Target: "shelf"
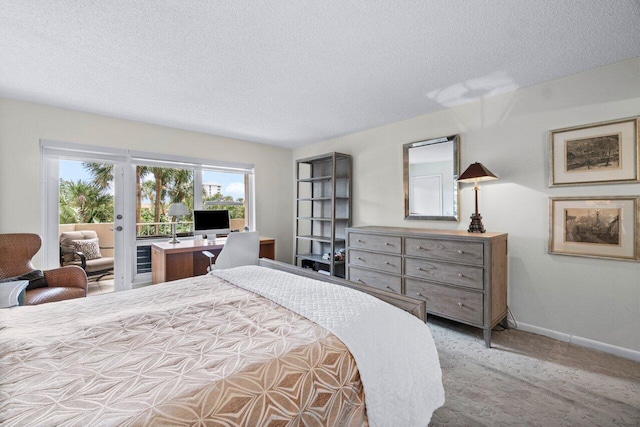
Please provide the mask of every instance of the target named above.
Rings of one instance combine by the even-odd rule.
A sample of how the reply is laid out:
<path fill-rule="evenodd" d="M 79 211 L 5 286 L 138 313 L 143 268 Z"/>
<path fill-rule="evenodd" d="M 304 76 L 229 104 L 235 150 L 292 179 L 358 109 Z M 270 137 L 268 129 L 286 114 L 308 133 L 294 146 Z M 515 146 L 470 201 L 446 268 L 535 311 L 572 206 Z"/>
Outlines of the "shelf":
<path fill-rule="evenodd" d="M 312 240 L 327 243 L 331 243 L 331 237 L 329 236 L 306 235 L 305 235 L 300 235 L 296 237 L 299 239 Z M 341 239 L 337 238 L 333 240 L 337 243 L 344 243 L 346 239 Z"/>
<path fill-rule="evenodd" d="M 331 221 L 331 218 L 329 217 L 326 218 L 322 217 L 298 217 L 295 219 L 300 220 L 320 221 Z M 335 218 L 336 221 L 345 221 L 349 220 L 349 218 Z"/>
<path fill-rule="evenodd" d="M 323 176 L 306 178 L 302 178 L 298 179 L 298 182 L 309 182 L 324 181 L 328 181 L 332 179 L 332 176 L 330 175 L 326 176 Z"/>
<path fill-rule="evenodd" d="M 307 163 L 309 164 L 325 162 L 332 162 L 334 157 L 333 154 L 325 154 L 323 155 L 319 155 L 301 159 L 296 160 L 299 163 Z M 351 158 L 351 156 L 347 154 L 339 153 L 335 153 L 336 160 L 347 159 Z"/>
<path fill-rule="evenodd" d="M 313 197 L 309 198 L 298 198 L 297 201 L 330 201 L 333 199 L 330 197 Z M 350 198 L 348 197 L 335 197 L 336 200 L 347 200 Z"/>
<path fill-rule="evenodd" d="M 322 258 L 322 255 L 318 254 L 315 254 L 309 253 L 307 254 L 299 254 L 295 256 L 299 259 L 306 260 L 310 260 L 316 262 L 324 264 L 329 265 L 331 264 L 331 260 Z M 346 262 L 343 260 L 335 260 L 333 265 L 338 265 L 343 264 Z"/>
<path fill-rule="evenodd" d="M 352 161 L 350 155 L 335 152 L 296 160 L 296 185 L 297 189 L 296 200 L 296 224 L 295 257 L 296 263 L 314 264 L 314 269 L 326 269 L 339 277 L 344 277 L 346 262 L 333 259 L 321 259 L 325 252 L 331 252 L 331 248 L 337 249 L 344 247 L 346 242 L 346 238 L 336 239 L 335 236 L 345 236 L 345 228 L 350 225 L 352 182 Z M 298 235 L 302 231 L 316 234 Z M 317 253 L 299 253 L 309 251 Z"/>
<path fill-rule="evenodd" d="M 330 176 L 307 177 L 309 178 L 299 178 L 297 181 L 300 183 L 306 182 L 309 183 L 321 181 L 330 181 L 333 177 L 329 175 Z M 334 179 L 339 180 L 348 180 L 351 178 L 347 177 L 337 177 Z"/>

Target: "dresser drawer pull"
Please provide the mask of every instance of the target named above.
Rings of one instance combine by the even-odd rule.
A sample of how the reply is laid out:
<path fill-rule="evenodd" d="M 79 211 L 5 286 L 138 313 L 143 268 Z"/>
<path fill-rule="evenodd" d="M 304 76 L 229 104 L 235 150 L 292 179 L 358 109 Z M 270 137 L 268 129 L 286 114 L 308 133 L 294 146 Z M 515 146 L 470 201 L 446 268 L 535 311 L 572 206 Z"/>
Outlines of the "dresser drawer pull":
<path fill-rule="evenodd" d="M 464 307 L 464 304 L 462 302 L 458 302 L 458 306 L 463 307 Z"/>
<path fill-rule="evenodd" d="M 416 267 L 416 270 L 420 271 L 424 270 L 420 267 Z"/>
<path fill-rule="evenodd" d="M 388 242 L 385 242 L 385 245 L 388 246 L 392 246 L 392 244 Z"/>
<path fill-rule="evenodd" d="M 464 251 L 462 250 L 458 250 L 457 253 L 460 254 L 464 254 Z"/>
<path fill-rule="evenodd" d="M 461 278 L 465 277 L 462 273 L 458 273 L 458 277 L 462 277 Z"/>
<path fill-rule="evenodd" d="M 394 292 L 396 292 L 394 289 L 387 285 L 385 285 L 385 289 L 386 288 Z"/>
<path fill-rule="evenodd" d="M 387 265 L 391 265 L 391 263 L 387 261 L 385 261 L 386 266 Z"/>
<path fill-rule="evenodd" d="M 360 278 L 355 279 L 358 281 L 356 282 L 365 283 L 361 278 Z"/>
<path fill-rule="evenodd" d="M 363 261 L 364 261 L 364 259 L 360 257 L 357 257 L 358 260 Z"/>
<path fill-rule="evenodd" d="M 417 292 L 416 295 L 421 297 L 426 298 L 426 296 L 425 296 L 419 292 Z"/>
<path fill-rule="evenodd" d="M 357 242 L 360 243 L 366 243 L 362 240 L 358 239 Z"/>
<path fill-rule="evenodd" d="M 415 248 L 416 250 L 420 250 L 425 249 L 420 246 L 416 246 Z"/>

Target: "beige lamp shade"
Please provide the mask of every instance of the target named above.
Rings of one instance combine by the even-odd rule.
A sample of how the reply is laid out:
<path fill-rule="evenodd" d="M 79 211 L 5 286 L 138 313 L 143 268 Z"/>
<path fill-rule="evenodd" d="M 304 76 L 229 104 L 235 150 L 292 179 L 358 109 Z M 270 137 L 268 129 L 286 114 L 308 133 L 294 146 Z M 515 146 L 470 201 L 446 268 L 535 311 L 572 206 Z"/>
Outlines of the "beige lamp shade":
<path fill-rule="evenodd" d="M 180 217 L 183 216 L 188 215 L 191 213 L 190 212 L 186 206 L 182 203 L 175 203 L 170 206 L 170 207 L 169 211 L 167 215 L 170 216 L 176 216 Z"/>

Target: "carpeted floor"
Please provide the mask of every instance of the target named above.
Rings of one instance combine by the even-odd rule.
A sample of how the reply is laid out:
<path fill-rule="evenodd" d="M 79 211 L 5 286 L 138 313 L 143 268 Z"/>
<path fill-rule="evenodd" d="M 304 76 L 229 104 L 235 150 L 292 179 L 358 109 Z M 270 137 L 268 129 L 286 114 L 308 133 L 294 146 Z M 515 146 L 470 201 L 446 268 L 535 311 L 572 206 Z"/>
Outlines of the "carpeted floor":
<path fill-rule="evenodd" d="M 481 330 L 430 316 L 429 325 L 438 348 L 446 396 L 445 405 L 434 413 L 430 425 L 467 426 L 640 426 L 640 363 L 533 334 L 512 329 L 492 333 L 492 350 L 484 346 Z"/>

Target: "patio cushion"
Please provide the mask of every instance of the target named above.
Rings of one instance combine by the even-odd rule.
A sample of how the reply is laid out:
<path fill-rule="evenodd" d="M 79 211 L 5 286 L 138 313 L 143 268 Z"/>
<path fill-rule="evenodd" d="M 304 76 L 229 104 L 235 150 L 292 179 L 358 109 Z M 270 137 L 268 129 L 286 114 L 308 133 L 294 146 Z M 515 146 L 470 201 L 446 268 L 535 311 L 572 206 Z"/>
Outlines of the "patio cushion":
<path fill-rule="evenodd" d="M 104 257 L 92 260 L 87 260 L 85 270 L 87 274 L 100 271 L 108 270 L 113 268 L 114 261 L 114 257 Z M 76 265 L 81 267 L 81 261 L 72 261 L 64 264 L 68 265 Z"/>
<path fill-rule="evenodd" d="M 73 240 L 71 242 L 77 252 L 82 252 L 85 256 L 86 260 L 92 260 L 102 258 L 99 246 L 98 238 L 93 239 Z M 76 254 L 76 260 L 80 260 L 80 259 Z"/>
<path fill-rule="evenodd" d="M 98 238 L 97 233 L 92 230 L 84 230 L 80 231 L 74 231 L 64 232 L 60 233 L 60 243 L 65 266 L 73 261 L 74 261 L 74 251 L 75 249 L 72 243 L 73 240 L 96 239 Z"/>

